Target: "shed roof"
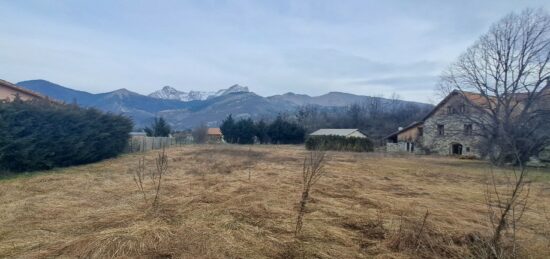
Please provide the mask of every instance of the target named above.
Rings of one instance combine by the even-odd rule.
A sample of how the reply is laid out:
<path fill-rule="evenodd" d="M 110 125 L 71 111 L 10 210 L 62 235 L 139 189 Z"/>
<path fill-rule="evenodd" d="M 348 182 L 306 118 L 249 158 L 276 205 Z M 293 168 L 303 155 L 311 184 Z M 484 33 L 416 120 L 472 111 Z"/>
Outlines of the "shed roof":
<path fill-rule="evenodd" d="M 366 135 L 361 132 L 357 129 L 320 129 L 310 134 L 312 136 L 324 136 L 328 135 L 343 136 L 348 136 L 356 132 L 358 132 L 366 137 Z"/>
<path fill-rule="evenodd" d="M 389 138 L 393 137 L 412 128 L 422 126 L 423 122 L 424 121 L 415 121 L 407 126 L 396 131 L 385 137 L 386 139 Z"/>
<path fill-rule="evenodd" d="M 208 128 L 207 133 L 207 135 L 222 135 L 221 129 L 219 128 Z"/>

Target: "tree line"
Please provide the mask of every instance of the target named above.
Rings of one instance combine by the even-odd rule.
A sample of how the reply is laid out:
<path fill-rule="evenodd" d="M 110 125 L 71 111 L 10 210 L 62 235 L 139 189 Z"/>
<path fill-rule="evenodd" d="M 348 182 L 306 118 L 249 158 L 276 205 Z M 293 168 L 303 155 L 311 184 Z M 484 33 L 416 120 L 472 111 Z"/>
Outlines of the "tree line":
<path fill-rule="evenodd" d="M 25 101 L 17 98 L 12 102 L 0 101 L 0 171 L 6 171 L 17 172 L 50 169 L 55 167 L 59 167 L 89 163 L 116 156 L 125 150 L 133 124 L 129 118 L 123 116 L 106 113 L 91 108 L 87 109 L 72 105 L 53 103 L 47 100 L 37 100 Z"/>
<path fill-rule="evenodd" d="M 323 107 L 315 105 L 307 105 L 299 107 L 297 111 L 291 116 L 295 118 L 296 122 L 305 128 L 307 132 L 312 132 L 321 128 L 354 128 L 359 129 L 372 139 L 381 139 L 395 131 L 400 127 L 406 126 L 416 121 L 421 121 L 430 111 L 434 107 L 430 105 L 409 103 L 399 100 L 398 96 L 394 94 L 390 99 L 378 97 L 371 97 L 366 99 L 362 102 L 358 102 L 345 107 Z"/>
<path fill-rule="evenodd" d="M 249 118 L 236 121 L 230 114 L 222 123 L 220 127 L 225 141 L 229 143 L 244 144 L 252 144 L 256 142 L 263 144 L 300 144 L 304 142 L 306 131 L 302 126 L 295 122 L 285 120 L 282 116 L 278 116 L 273 122 L 268 123 L 263 120 L 256 122 Z"/>

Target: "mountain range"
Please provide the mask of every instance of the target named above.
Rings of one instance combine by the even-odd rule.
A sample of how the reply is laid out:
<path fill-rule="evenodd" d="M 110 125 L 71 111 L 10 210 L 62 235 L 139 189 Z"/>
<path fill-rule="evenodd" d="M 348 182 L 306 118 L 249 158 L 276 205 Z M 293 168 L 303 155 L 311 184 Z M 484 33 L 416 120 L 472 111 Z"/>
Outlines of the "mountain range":
<path fill-rule="evenodd" d="M 93 107 L 104 111 L 123 114 L 132 118 L 137 129 L 150 124 L 153 118 L 157 116 L 162 116 L 177 130 L 189 129 L 204 123 L 210 126 L 216 126 L 230 114 L 237 118 L 270 119 L 281 113 L 294 111 L 299 107 L 305 105 L 314 105 L 322 107 L 343 107 L 356 103 L 363 103 L 378 98 L 384 106 L 402 104 L 421 106 L 432 106 L 423 103 L 404 101 L 394 101 L 378 97 L 371 97 L 338 92 L 332 92 L 318 96 L 313 96 L 292 93 L 263 97 L 251 91 L 247 87 L 236 84 L 228 88 L 213 92 L 199 91 L 192 91 L 186 92 L 167 86 L 148 95 L 143 95 L 122 88 L 111 92 L 95 94 L 66 87 L 44 80 L 30 80 L 16 83 L 20 86 L 67 103 L 75 102 L 79 105 L 85 107 Z"/>

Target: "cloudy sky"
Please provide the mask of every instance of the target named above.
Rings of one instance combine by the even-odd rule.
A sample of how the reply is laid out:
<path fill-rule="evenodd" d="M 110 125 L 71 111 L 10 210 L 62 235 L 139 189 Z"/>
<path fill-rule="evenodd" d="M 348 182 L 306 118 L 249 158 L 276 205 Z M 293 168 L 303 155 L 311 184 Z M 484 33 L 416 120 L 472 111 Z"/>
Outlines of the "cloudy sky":
<path fill-rule="evenodd" d="M 0 79 L 16 82 L 31 79 L 44 79 L 76 89 L 97 93 L 123 88 L 146 94 L 167 85 L 183 90 L 217 90 L 237 83 L 248 86 L 257 93 L 264 96 L 289 92 L 319 95 L 331 91 L 340 91 L 358 94 L 391 96 L 395 92 L 404 99 L 420 101 L 436 101 L 434 89 L 439 74 L 497 20 L 507 13 L 529 7 L 542 7 L 549 11 L 550 1 L 525 0 L 509 1 L 361 1 L 307 0 L 285 1 L 212 1 L 208 0 L 186 1 L 62 1 L 58 0 L 22 1 L 0 0 Z"/>

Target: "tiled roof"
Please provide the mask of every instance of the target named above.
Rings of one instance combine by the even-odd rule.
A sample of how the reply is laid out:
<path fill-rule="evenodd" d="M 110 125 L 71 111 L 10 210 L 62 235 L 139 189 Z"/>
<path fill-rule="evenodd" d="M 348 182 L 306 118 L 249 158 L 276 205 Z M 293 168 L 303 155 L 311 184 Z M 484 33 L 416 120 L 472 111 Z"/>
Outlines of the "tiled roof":
<path fill-rule="evenodd" d="M 219 128 L 208 128 L 207 133 L 209 135 L 222 135 L 221 129 Z"/>

